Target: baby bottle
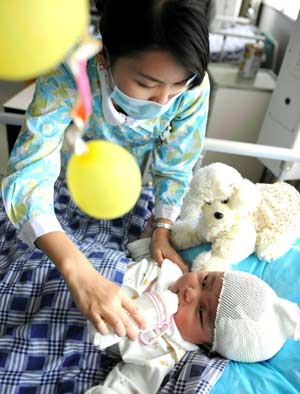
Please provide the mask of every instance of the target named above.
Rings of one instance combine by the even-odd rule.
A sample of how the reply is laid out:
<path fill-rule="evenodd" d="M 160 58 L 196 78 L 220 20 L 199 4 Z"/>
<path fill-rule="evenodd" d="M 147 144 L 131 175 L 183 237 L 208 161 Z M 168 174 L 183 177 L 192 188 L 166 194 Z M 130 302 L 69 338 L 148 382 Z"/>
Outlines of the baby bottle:
<path fill-rule="evenodd" d="M 178 296 L 169 290 L 155 290 L 143 293 L 142 296 L 135 301 L 136 305 L 143 314 L 146 321 L 146 328 L 142 330 L 139 330 L 138 337 L 139 342 L 144 345 L 150 345 L 154 343 L 156 339 L 165 334 L 169 327 L 172 317 L 178 311 Z"/>
<path fill-rule="evenodd" d="M 150 290 L 152 291 L 145 292 L 138 298 L 134 300 L 134 302 L 143 316 L 146 322 L 146 328 L 142 330 L 138 327 L 134 321 L 133 322 L 137 330 L 139 343 L 146 346 L 152 345 L 158 338 L 166 333 L 170 325 L 172 317 L 177 311 L 178 307 L 178 296 L 169 290 Z M 124 338 L 120 337 L 111 330 L 109 334 L 104 336 L 97 332 L 90 322 L 88 324 L 89 332 L 96 347 L 101 350 L 119 342 Z"/>

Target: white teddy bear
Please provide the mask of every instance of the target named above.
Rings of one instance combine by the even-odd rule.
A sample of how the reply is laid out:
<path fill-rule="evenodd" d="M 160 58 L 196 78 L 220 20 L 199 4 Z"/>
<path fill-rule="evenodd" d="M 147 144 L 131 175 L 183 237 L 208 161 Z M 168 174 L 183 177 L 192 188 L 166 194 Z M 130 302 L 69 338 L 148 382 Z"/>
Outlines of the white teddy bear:
<path fill-rule="evenodd" d="M 261 259 L 270 262 L 284 255 L 290 248 L 292 244 L 300 235 L 300 193 L 292 186 L 283 182 L 272 184 L 255 184 L 241 176 L 239 172 L 230 166 L 220 163 L 213 163 L 196 171 L 190 183 L 190 188 L 183 201 L 180 218 L 173 226 L 171 240 L 176 249 L 185 249 L 206 242 L 211 242 L 211 250 L 199 254 L 193 261 L 192 270 L 197 271 L 203 270 L 218 271 L 228 270 L 232 264 L 238 263 L 254 252 Z"/>

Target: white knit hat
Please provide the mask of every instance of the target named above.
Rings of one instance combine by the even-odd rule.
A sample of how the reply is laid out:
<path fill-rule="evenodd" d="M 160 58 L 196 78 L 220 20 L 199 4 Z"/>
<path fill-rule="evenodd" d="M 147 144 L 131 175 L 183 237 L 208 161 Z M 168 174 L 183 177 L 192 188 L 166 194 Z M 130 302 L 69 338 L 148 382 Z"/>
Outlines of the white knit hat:
<path fill-rule="evenodd" d="M 281 348 L 288 338 L 296 340 L 300 338 L 300 310 L 296 304 L 282 298 L 278 297 L 271 287 L 266 283 L 257 277 L 248 273 L 235 271 L 230 271 L 224 273 L 224 280 L 217 310 L 215 325 L 214 340 L 212 350 L 231 360 L 243 362 L 258 362 L 266 360 L 274 356 Z"/>

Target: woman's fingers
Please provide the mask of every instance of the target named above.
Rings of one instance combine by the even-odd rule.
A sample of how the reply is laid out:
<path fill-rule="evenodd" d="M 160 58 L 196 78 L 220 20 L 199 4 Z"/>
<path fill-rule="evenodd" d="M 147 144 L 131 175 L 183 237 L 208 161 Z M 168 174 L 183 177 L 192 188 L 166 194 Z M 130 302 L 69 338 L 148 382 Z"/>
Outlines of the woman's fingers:
<path fill-rule="evenodd" d="M 119 336 L 121 337 L 128 336 L 127 333 L 126 327 L 127 325 L 127 321 L 124 317 L 122 318 L 112 314 L 109 312 L 105 312 L 107 313 L 103 313 L 100 315 L 99 313 L 95 313 L 91 316 L 90 320 L 91 322 L 99 333 L 103 335 L 107 335 L 109 332 L 109 327 Z M 132 334 L 130 330 L 131 336 Z"/>
<path fill-rule="evenodd" d="M 161 266 L 162 263 L 164 259 L 164 257 L 161 251 L 162 250 L 153 250 L 152 255 L 153 258 L 158 265 Z"/>
<path fill-rule="evenodd" d="M 188 272 L 189 270 L 188 266 L 185 263 L 179 255 L 175 252 L 173 252 L 169 259 L 174 263 L 179 266 L 179 267 L 182 271 L 184 273 Z"/>
<path fill-rule="evenodd" d="M 116 332 L 118 336 L 122 337 L 124 336 L 128 336 L 126 325 L 126 319 L 122 319 L 124 320 L 119 320 L 115 323 L 114 327 L 115 331 Z"/>
<path fill-rule="evenodd" d="M 113 314 L 113 315 L 109 312 L 105 313 L 102 313 L 101 317 L 102 321 L 106 321 L 105 322 L 118 336 L 122 337 L 126 335 L 126 331 L 122 318 L 121 318 L 115 314 Z"/>
<path fill-rule="evenodd" d="M 145 321 L 144 319 L 137 309 L 132 300 L 123 295 L 122 306 L 113 316 L 110 312 L 105 318 L 109 325 L 111 325 L 115 332 L 120 336 L 127 336 L 130 340 L 135 340 L 137 336 L 138 328 L 145 328 Z"/>
<path fill-rule="evenodd" d="M 126 297 L 123 298 L 122 305 L 123 307 L 127 312 L 131 318 L 137 325 L 138 327 L 142 329 L 146 327 L 146 321 L 142 314 L 131 299 L 126 296 Z"/>
<path fill-rule="evenodd" d="M 183 273 L 185 273 L 189 271 L 188 267 L 180 256 L 173 248 L 169 243 L 162 243 L 160 246 L 156 241 L 155 245 L 152 245 L 152 256 L 153 258 L 158 264 L 160 266 L 165 258 L 169 259 L 170 261 L 179 266 Z"/>
<path fill-rule="evenodd" d="M 137 337 L 138 332 L 138 328 L 136 324 L 134 323 L 133 322 L 129 316 L 127 315 L 124 319 L 123 321 L 124 327 L 126 331 L 126 335 L 130 340 L 134 341 Z"/>
<path fill-rule="evenodd" d="M 103 335 L 107 335 L 110 329 L 117 333 L 121 337 L 126 335 L 131 339 L 135 339 L 137 334 L 137 327 L 143 327 L 144 319 L 138 311 L 133 302 L 122 290 L 122 289 L 102 276 L 89 264 L 85 264 L 81 269 L 76 271 L 76 274 L 66 278 L 71 293 L 76 304 L 86 318 L 92 323 L 99 333 Z"/>
<path fill-rule="evenodd" d="M 107 335 L 109 332 L 109 330 L 106 324 L 103 320 L 100 315 L 96 314 L 95 315 L 91 317 L 91 321 L 94 326 L 99 333 L 103 335 Z"/>
<path fill-rule="evenodd" d="M 115 304 L 114 307 L 109 308 L 109 304 L 100 314 L 95 314 L 91 317 L 91 321 L 94 325 L 97 330 L 103 335 L 107 335 L 109 331 L 108 330 L 108 325 L 119 337 L 127 336 L 129 339 L 134 340 L 136 339 L 139 327 L 144 329 L 145 325 L 145 320 L 137 309 L 132 300 L 123 295 L 122 304 L 118 309 Z"/>

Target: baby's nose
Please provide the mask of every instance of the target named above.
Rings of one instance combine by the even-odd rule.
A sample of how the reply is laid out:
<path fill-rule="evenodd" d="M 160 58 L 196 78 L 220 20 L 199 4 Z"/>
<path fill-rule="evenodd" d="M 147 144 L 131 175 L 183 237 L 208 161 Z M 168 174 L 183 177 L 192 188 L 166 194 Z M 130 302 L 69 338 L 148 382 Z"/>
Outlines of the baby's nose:
<path fill-rule="evenodd" d="M 196 296 L 195 291 L 192 287 L 188 287 L 187 289 L 186 287 L 185 294 L 185 301 L 188 303 L 192 302 L 195 298 Z"/>
<path fill-rule="evenodd" d="M 223 216 L 223 213 L 219 212 L 215 212 L 214 215 L 215 218 L 219 220 L 223 218 L 224 214 Z"/>

